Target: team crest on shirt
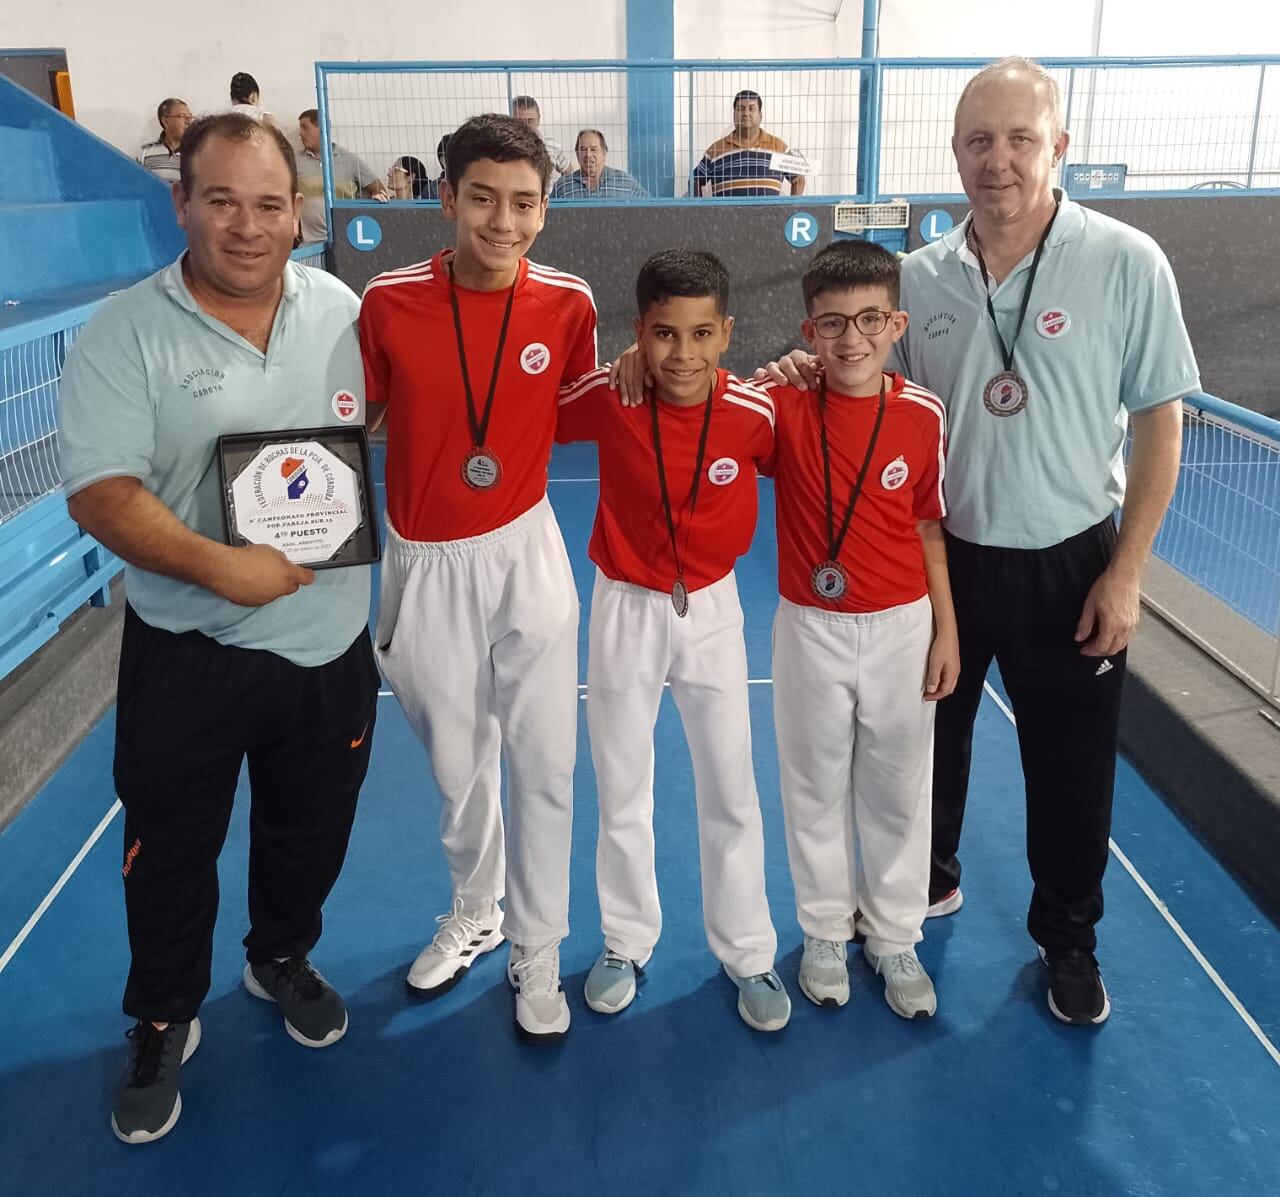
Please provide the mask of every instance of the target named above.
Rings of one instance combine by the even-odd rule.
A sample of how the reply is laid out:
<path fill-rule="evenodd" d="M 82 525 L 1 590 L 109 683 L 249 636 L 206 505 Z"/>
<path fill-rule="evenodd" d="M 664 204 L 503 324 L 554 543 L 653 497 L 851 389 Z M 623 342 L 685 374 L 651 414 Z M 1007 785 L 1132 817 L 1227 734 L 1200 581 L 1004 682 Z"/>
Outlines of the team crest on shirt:
<path fill-rule="evenodd" d="M 1059 308 L 1049 308 L 1039 313 L 1036 319 L 1036 331 L 1043 337 L 1047 339 L 1056 339 L 1066 334 L 1071 326 L 1071 319 L 1069 313 Z"/>
<path fill-rule="evenodd" d="M 538 375 L 544 372 L 549 366 L 551 362 L 551 353 L 545 344 L 535 342 L 528 345 L 523 349 L 520 355 L 520 365 L 524 372 L 531 375 Z"/>
<path fill-rule="evenodd" d="M 718 486 L 724 486 L 730 484 L 739 476 L 739 464 L 735 459 L 728 457 L 723 457 L 716 460 L 709 466 L 707 474 L 709 482 Z"/>
<path fill-rule="evenodd" d="M 886 490 L 893 491 L 903 487 L 909 476 L 909 468 L 903 457 L 901 455 L 893 461 L 886 465 L 880 477 L 881 486 Z"/>
<path fill-rule="evenodd" d="M 350 390 L 340 389 L 333 394 L 331 401 L 331 407 L 336 417 L 343 422 L 350 422 L 356 418 L 359 412 L 359 403 L 357 398 Z"/>

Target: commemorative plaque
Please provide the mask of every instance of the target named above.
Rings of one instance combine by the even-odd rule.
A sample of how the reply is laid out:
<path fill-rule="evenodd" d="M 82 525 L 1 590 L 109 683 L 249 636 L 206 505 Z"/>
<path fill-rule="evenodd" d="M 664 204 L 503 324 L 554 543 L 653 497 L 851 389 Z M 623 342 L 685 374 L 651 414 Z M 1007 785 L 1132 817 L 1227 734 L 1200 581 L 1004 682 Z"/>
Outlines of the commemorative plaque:
<path fill-rule="evenodd" d="M 218 439 L 218 459 L 227 543 L 234 545 L 263 544 L 275 547 L 296 564 L 316 569 L 373 563 L 381 556 L 369 447 L 364 427 L 322 427 L 224 436 Z"/>

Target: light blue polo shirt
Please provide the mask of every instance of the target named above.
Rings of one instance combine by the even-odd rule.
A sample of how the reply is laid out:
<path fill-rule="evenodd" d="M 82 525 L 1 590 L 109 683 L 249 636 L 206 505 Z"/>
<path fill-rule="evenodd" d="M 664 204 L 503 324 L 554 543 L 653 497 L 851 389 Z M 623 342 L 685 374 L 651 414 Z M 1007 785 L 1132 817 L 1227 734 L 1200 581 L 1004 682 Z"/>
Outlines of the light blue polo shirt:
<path fill-rule="evenodd" d="M 1180 398 L 1201 388 L 1170 265 L 1157 243 L 1144 233 L 1072 201 L 1059 191 L 1060 209 L 1045 247 L 1014 356 L 1014 369 L 1029 383 L 1026 407 L 1012 415 L 994 415 L 982 401 L 987 382 L 1005 367 L 984 299 L 984 285 L 977 259 L 966 243 L 968 219 L 938 241 L 909 255 L 902 264 L 902 306 L 910 315 L 909 330 L 896 348 L 894 368 L 941 397 L 948 415 L 947 528 L 963 540 L 991 546 L 1037 548 L 1056 544 L 1103 520 L 1124 502 L 1123 448 L 1128 416 Z M 1033 255 L 1029 255 L 990 293 L 1006 346 L 1012 337 Z"/>
<path fill-rule="evenodd" d="M 360 301 L 334 276 L 289 262 L 266 355 L 198 307 L 182 278 L 181 259 L 106 302 L 80 333 L 66 359 L 60 393 L 59 439 L 65 491 L 70 495 L 110 476 L 137 478 L 194 531 L 225 544 L 216 450 L 216 438 L 224 434 L 364 423 L 363 376 L 356 326 Z M 224 644 L 271 651 L 302 666 L 319 666 L 343 654 L 367 624 L 371 569 L 363 565 L 317 571 L 312 584 L 259 608 L 240 607 L 200 587 L 129 566 L 126 570 L 127 599 L 145 623 L 174 632 L 197 630 Z M 348 419 L 349 401 L 335 402 L 337 392 L 347 392 L 358 400 Z"/>

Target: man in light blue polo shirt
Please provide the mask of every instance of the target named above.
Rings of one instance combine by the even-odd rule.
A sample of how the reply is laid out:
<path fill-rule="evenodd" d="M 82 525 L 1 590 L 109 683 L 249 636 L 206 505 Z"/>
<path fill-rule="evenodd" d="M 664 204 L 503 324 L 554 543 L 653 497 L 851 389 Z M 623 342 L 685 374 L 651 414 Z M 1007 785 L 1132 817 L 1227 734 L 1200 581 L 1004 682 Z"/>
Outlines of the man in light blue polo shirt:
<path fill-rule="evenodd" d="M 1140 576 L 1178 477 L 1182 397 L 1199 390 L 1199 379 L 1169 263 L 1151 237 L 1077 204 L 1051 185 L 1068 146 L 1056 83 L 1040 66 L 1020 58 L 995 63 L 970 80 L 956 108 L 953 149 L 972 214 L 959 228 L 904 261 L 901 292 L 911 325 L 898 348 L 903 372 L 944 399 L 948 416 L 948 554 L 961 643 L 961 678 L 955 693 L 939 705 L 936 728 L 930 915 L 952 914 L 962 904 L 957 853 L 968 785 L 972 730 L 989 664 L 997 660 L 1017 721 L 1026 787 L 1028 857 L 1035 886 L 1026 923 L 1049 968 L 1049 1008 L 1064 1022 L 1091 1026 L 1107 1019 L 1109 1003 L 1094 955 L 1110 829 L 1120 695 L 1128 641 L 1138 620 Z M 1134 434 L 1127 489 L 1122 453 L 1127 426 Z M 1114 516 L 1123 501 L 1124 524 L 1118 532 Z"/>
<path fill-rule="evenodd" d="M 125 812 L 123 872 L 132 961 L 122 1007 L 136 1021 L 128 1067 L 114 1101 L 112 1127 L 125 1143 L 149 1142 L 169 1132 L 179 1116 L 178 1070 L 200 1041 L 199 1007 L 209 988 L 212 938 L 218 903 L 217 866 L 242 761 L 247 755 L 252 796 L 246 989 L 278 1004 L 290 1036 L 307 1046 L 326 1047 L 346 1033 L 346 1006 L 306 958 L 321 934 L 321 907 L 340 871 L 369 757 L 379 681 L 366 625 L 371 584 L 367 565 L 312 572 L 265 545 L 225 544 L 215 441 L 223 434 L 310 428 L 363 421 L 363 375 L 355 325 L 359 301 L 339 280 L 288 261 L 300 203 L 293 153 L 279 131 L 234 113 L 196 121 L 185 138 L 175 204 L 189 243 L 183 258 L 106 303 L 81 333 L 66 362 L 61 389 L 60 441 L 66 492 L 73 518 L 128 563 L 126 621 L 120 662 L 114 777 Z"/>

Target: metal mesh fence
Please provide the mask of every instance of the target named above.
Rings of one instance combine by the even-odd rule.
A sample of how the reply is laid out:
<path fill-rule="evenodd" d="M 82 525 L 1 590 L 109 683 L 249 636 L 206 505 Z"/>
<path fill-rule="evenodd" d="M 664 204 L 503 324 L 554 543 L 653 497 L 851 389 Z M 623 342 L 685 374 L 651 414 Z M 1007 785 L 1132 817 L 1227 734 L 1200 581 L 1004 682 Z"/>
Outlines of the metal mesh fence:
<path fill-rule="evenodd" d="M 58 387 L 66 354 L 82 324 L 77 324 L 0 350 L 0 524 L 16 515 L 61 486 L 61 477 L 58 456 L 57 412 Z"/>
<path fill-rule="evenodd" d="M 1223 664 L 1280 705 L 1280 442 L 1253 433 L 1189 402 L 1184 407 L 1184 438 L 1178 487 L 1155 544 L 1154 557 L 1144 581 L 1144 600 Z"/>

